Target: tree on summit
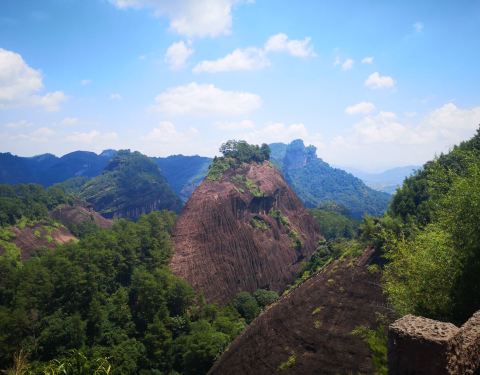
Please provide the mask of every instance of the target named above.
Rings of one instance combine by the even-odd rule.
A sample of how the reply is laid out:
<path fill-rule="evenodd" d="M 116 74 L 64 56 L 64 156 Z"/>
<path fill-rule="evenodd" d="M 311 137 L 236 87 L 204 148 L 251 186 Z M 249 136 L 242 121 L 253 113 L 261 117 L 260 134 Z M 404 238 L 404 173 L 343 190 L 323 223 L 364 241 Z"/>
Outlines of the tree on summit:
<path fill-rule="evenodd" d="M 219 150 L 225 158 L 229 157 L 235 159 L 240 162 L 249 162 L 253 161 L 258 162 L 262 162 L 270 159 L 270 149 L 268 145 L 264 143 L 261 146 L 248 144 L 246 141 L 229 140 L 222 144 Z"/>

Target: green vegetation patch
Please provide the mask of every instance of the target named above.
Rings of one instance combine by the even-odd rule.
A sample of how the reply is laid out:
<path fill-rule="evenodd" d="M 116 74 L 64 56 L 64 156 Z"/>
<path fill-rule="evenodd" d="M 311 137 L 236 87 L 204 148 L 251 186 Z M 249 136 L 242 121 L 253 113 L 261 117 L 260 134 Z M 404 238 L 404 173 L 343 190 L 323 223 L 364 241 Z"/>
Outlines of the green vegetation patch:
<path fill-rule="evenodd" d="M 22 363 L 23 373 L 42 374 L 66 373 L 93 374 L 170 374 L 179 373 L 189 375 L 204 374 L 236 335 L 245 328 L 245 318 L 232 306 L 222 307 L 206 303 L 185 281 L 173 275 L 168 266 L 172 250 L 170 234 L 176 218 L 171 212 L 156 212 L 140 217 L 137 222 L 117 220 L 112 229 L 102 229 L 85 236 L 80 241 L 59 246 L 55 251 L 43 251 L 23 262 L 19 261 L 19 251 L 11 244 L 0 244 L 7 251 L 0 259 L 0 296 L 2 303 L 0 309 L 0 361 L 3 370 L 11 369 Z M 245 303 L 243 312 L 252 319 L 268 298 L 270 291 L 256 293 Z M 31 311 L 35 311 L 35 319 L 29 319 Z"/>
<path fill-rule="evenodd" d="M 254 218 L 250 219 L 250 224 L 253 228 L 265 231 L 269 230 L 270 228 L 267 222 L 266 222 L 262 219 L 258 217 L 252 217 Z"/>
<path fill-rule="evenodd" d="M 387 358 L 388 349 L 387 348 L 387 330 L 385 320 L 380 314 L 377 318 L 378 326 L 373 329 L 363 326 L 358 326 L 352 331 L 352 335 L 359 337 L 367 344 L 372 354 L 372 364 L 376 375 L 385 375 L 388 373 Z"/>
<path fill-rule="evenodd" d="M 283 371 L 292 368 L 296 363 L 296 354 L 293 352 L 291 352 L 291 354 L 287 359 L 286 361 L 281 363 L 278 367 L 277 370 L 279 371 Z"/>

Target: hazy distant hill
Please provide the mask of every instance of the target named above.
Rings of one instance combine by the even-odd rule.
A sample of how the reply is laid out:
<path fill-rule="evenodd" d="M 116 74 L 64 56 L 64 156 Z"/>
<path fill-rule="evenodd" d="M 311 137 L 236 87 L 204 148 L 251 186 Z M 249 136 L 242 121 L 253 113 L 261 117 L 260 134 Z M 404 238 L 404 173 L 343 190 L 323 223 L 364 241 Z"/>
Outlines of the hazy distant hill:
<path fill-rule="evenodd" d="M 84 151 L 76 151 L 60 157 L 50 154 L 44 154 L 32 157 L 24 157 L 13 155 L 9 153 L 0 153 L 0 183 L 16 184 L 21 183 L 37 183 L 46 187 L 58 183 L 77 177 L 83 177 L 90 178 L 100 175 L 109 162 L 116 154 L 117 150 L 105 150 L 100 154 Z M 195 188 L 200 184 L 207 172 L 212 159 L 207 157 L 196 156 L 172 155 L 174 156 L 152 158 L 160 168 L 163 174 L 174 191 L 184 202 L 188 199 Z"/>
<path fill-rule="evenodd" d="M 272 161 L 281 169 L 287 181 L 303 201 L 307 207 L 315 207 L 326 201 L 333 201 L 346 207 L 353 217 L 360 218 L 366 213 L 373 215 L 382 215 L 386 208 L 390 198 L 389 194 L 377 191 L 367 186 L 358 178 L 343 170 L 332 167 L 317 156 L 315 146 L 306 147 L 301 139 L 293 141 L 288 145 L 281 143 L 270 144 Z"/>
<path fill-rule="evenodd" d="M 168 209 L 177 212 L 181 207 L 181 201 L 168 184 L 154 160 L 138 152 L 131 152 L 127 150 L 121 150 L 111 160 L 102 173 L 86 182 L 80 189 L 79 196 L 90 204 L 105 217 L 109 218 L 120 217 L 137 218 L 141 215 L 156 210 Z"/>
<path fill-rule="evenodd" d="M 213 159 L 196 155 L 195 156 L 173 155 L 166 157 L 157 157 L 153 158 L 159 166 L 163 174 L 173 189 L 180 197 L 184 201 L 188 200 L 188 199 L 196 187 L 200 184 L 207 173 L 209 165 L 210 165 Z"/>
<path fill-rule="evenodd" d="M 369 173 L 357 170 L 351 170 L 355 175 L 363 180 L 366 184 L 372 188 L 389 193 L 394 193 L 398 187 L 400 187 L 405 179 L 413 174 L 414 171 L 420 169 L 420 166 L 409 165 L 411 166 L 398 167 L 386 170 L 382 172 L 378 173 Z"/>
<path fill-rule="evenodd" d="M 11 184 L 22 183 L 37 183 L 46 186 L 65 181 L 70 178 L 79 176 L 92 177 L 99 175 L 108 163 L 113 155 L 110 150 L 98 155 L 92 152 L 84 151 L 76 151 L 60 157 L 50 154 L 44 154 L 32 157 L 22 157 L 13 155 L 10 153 L 0 153 L 0 183 L 7 183 Z"/>

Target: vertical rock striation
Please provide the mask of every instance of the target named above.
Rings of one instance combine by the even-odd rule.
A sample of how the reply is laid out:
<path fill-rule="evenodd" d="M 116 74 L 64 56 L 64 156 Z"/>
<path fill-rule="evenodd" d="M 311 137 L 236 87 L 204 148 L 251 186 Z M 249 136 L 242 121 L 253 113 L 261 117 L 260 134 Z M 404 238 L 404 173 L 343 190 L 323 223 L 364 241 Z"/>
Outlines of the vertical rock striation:
<path fill-rule="evenodd" d="M 316 248 L 316 244 L 320 237 L 315 221 L 305 209 L 297 197 L 287 185 L 279 171 L 268 162 L 244 164 L 239 168 L 227 171 L 218 181 L 212 181 L 207 178 L 194 192 L 177 221 L 173 236 L 175 249 L 171 262 L 171 267 L 174 273 L 188 281 L 197 291 L 203 293 L 209 302 L 226 303 L 240 291 L 254 291 L 260 288 L 282 291 L 293 280 L 301 265 L 301 261 L 309 258 Z"/>

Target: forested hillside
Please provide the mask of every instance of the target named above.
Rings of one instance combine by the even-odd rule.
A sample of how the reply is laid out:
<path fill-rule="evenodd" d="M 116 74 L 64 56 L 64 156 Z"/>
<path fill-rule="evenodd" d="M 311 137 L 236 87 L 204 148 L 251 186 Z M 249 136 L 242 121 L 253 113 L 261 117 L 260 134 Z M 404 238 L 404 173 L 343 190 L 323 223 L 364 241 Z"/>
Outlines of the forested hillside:
<path fill-rule="evenodd" d="M 331 167 L 316 155 L 316 148 L 312 146 L 305 147 L 302 140 L 296 140 L 288 144 L 277 143 L 269 145 L 272 151 L 271 160 L 278 166 L 283 173 L 287 181 L 307 207 L 316 207 L 323 202 L 332 201 L 347 208 L 354 218 L 361 219 L 365 213 L 376 216 L 383 214 L 387 207 L 390 198 L 388 194 L 374 190 L 365 185 L 361 180 L 342 170 Z"/>
<path fill-rule="evenodd" d="M 210 157 L 195 156 L 173 155 L 166 157 L 157 157 L 153 158 L 159 166 L 163 175 L 164 175 L 175 193 L 185 202 L 186 202 L 196 188 L 201 182 L 208 172 L 208 168 L 212 161 Z"/>
<path fill-rule="evenodd" d="M 456 146 L 450 151 L 425 164 L 423 168 L 407 179 L 394 197 L 387 213 L 382 219 L 367 219 L 363 225 L 363 237 L 383 251 L 388 262 L 385 267 L 384 286 L 396 310 L 401 315 L 411 313 L 437 319 L 462 323 L 480 307 L 480 130 L 473 138 Z"/>
<path fill-rule="evenodd" d="M 167 266 L 172 251 L 170 233 L 175 217 L 171 212 L 156 212 L 140 218 L 137 223 L 121 220 L 116 222 L 112 230 L 99 230 L 86 236 L 78 242 L 59 247 L 54 251 L 46 250 L 26 261 L 11 257 L 0 256 L 0 354 L 0 368 L 5 369 L 13 365 L 22 365 L 22 373 L 79 373 L 86 374 L 171 373 L 175 371 L 186 374 L 204 374 L 233 337 L 244 327 L 245 322 L 234 308 L 206 305 L 184 281 L 172 275 Z M 83 372 L 78 372 L 79 365 Z"/>
<path fill-rule="evenodd" d="M 95 177 L 83 184 L 79 190 L 79 197 L 85 200 L 104 216 L 108 218 L 119 217 L 138 218 L 141 214 L 148 213 L 154 210 L 168 209 L 177 212 L 181 207 L 181 201 L 168 184 L 166 180 L 162 175 L 159 168 L 153 160 L 138 152 L 131 152 L 127 149 L 118 152 L 105 168 L 101 175 Z"/>
<path fill-rule="evenodd" d="M 36 183 L 45 186 L 49 186 L 56 183 L 62 182 L 70 178 L 80 176 L 87 177 L 91 177 L 99 175 L 107 164 L 115 152 L 110 150 L 98 155 L 92 152 L 82 151 L 76 151 L 65 155 L 59 158 L 51 154 L 45 154 L 32 157 L 22 157 L 13 155 L 9 153 L 4 153 L 0 154 L 0 183 L 16 184 L 19 183 Z"/>

